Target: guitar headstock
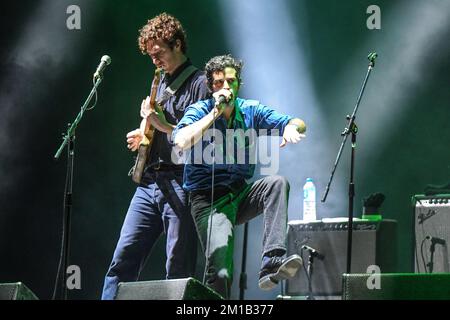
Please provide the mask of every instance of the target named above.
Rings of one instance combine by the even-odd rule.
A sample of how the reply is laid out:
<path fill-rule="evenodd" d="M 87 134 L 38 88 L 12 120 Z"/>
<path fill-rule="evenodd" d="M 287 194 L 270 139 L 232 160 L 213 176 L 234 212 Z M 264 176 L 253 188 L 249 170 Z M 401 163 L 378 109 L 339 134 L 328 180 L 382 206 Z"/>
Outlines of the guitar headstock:
<path fill-rule="evenodd" d="M 160 79 L 162 74 L 163 74 L 164 71 L 160 68 L 156 68 L 154 74 L 154 79 L 157 80 L 155 79 Z"/>
<path fill-rule="evenodd" d="M 149 94 L 150 99 L 149 103 L 144 103 L 141 105 L 141 109 L 140 114 L 142 118 L 147 118 L 147 115 L 148 117 L 150 111 L 154 111 L 155 109 L 157 92 L 161 77 L 162 69 L 158 68 L 155 69 L 154 77 L 152 83 L 150 95 Z"/>
<path fill-rule="evenodd" d="M 151 90 L 151 94 L 150 95 L 151 97 L 154 96 L 152 100 L 154 100 L 156 97 L 156 92 L 157 88 L 159 85 L 161 77 L 161 75 L 163 71 L 161 68 L 156 68 L 154 74 L 153 82 Z"/>

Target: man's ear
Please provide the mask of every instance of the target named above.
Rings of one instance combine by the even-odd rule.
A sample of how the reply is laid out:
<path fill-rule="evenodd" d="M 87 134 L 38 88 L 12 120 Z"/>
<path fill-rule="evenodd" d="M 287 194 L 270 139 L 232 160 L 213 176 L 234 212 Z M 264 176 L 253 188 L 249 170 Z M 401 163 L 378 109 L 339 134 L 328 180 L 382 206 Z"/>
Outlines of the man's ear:
<path fill-rule="evenodd" d="M 178 50 L 180 53 L 181 51 L 181 41 L 182 40 L 178 39 L 175 41 L 175 45 L 174 48 Z"/>
<path fill-rule="evenodd" d="M 239 92 L 240 89 L 243 84 L 241 80 L 242 79 L 239 79 L 238 84 L 238 88 L 237 88 Z"/>

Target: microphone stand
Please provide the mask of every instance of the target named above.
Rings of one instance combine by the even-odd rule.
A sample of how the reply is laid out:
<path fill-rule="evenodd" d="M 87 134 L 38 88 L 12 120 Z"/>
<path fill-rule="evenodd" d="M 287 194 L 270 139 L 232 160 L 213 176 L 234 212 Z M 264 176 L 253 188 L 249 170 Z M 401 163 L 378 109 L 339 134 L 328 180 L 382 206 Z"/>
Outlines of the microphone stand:
<path fill-rule="evenodd" d="M 243 245 L 242 261 L 241 270 L 240 280 L 239 285 L 240 291 L 239 296 L 239 300 L 244 300 L 244 292 L 247 288 L 247 283 L 246 264 L 247 244 L 248 225 L 247 221 L 244 226 Z"/>
<path fill-rule="evenodd" d="M 312 284 L 313 266 L 314 254 L 310 251 L 312 250 L 308 250 L 308 254 L 309 254 L 307 271 L 308 287 L 308 295 L 306 298 L 306 300 L 315 300 L 312 289 Z"/>
<path fill-rule="evenodd" d="M 353 221 L 353 213 L 355 189 L 354 178 L 355 148 L 356 150 L 356 136 L 358 128 L 355 122 L 356 115 L 367 81 L 374 66 L 377 53 L 373 52 L 368 55 L 369 63 L 368 69 L 361 88 L 355 107 L 351 116 L 347 115 L 348 123 L 341 135 L 343 139 L 334 164 L 329 181 L 321 201 L 325 203 L 333 177 L 349 134 L 351 133 L 352 138 L 351 139 L 352 143 L 351 154 L 350 177 L 349 185 L 348 218 L 349 218 L 348 227 L 347 254 L 347 264 L 346 273 L 351 274 L 351 259 L 352 243 Z"/>
<path fill-rule="evenodd" d="M 306 245 L 303 245 L 301 249 L 301 255 L 303 259 L 303 250 L 309 251 L 308 252 L 308 265 L 306 271 L 307 278 L 308 284 L 308 295 L 305 300 L 315 300 L 315 298 L 313 294 L 312 286 L 312 282 L 313 268 L 314 257 L 316 257 L 320 260 L 323 260 L 325 257 L 314 249 Z"/>
<path fill-rule="evenodd" d="M 75 130 L 88 106 L 102 79 L 102 73 L 97 77 L 95 77 L 93 87 L 90 93 L 73 123 L 68 125 L 69 127 L 66 134 L 63 134 L 63 141 L 54 156 L 54 160 L 58 160 L 65 146 L 68 145 L 67 151 L 67 165 L 65 186 L 64 199 L 63 229 L 61 254 L 54 291 L 53 298 L 55 300 L 58 282 L 62 277 L 62 292 L 60 298 L 63 300 L 67 300 L 67 267 L 69 263 L 70 241 L 70 226 L 73 202 L 73 194 L 72 190 L 73 184 L 73 173 L 75 149 Z"/>

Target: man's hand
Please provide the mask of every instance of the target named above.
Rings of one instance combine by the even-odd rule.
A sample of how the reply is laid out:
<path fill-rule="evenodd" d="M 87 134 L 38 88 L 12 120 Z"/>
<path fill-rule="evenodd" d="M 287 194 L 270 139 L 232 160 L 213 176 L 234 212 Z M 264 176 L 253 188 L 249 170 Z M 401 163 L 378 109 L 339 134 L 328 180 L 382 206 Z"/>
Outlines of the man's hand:
<path fill-rule="evenodd" d="M 150 97 L 148 96 L 147 95 L 146 99 L 142 100 L 140 112 L 141 117 L 145 119 L 146 118 L 153 112 L 151 108 L 150 107 Z"/>
<path fill-rule="evenodd" d="M 228 89 L 225 89 L 223 88 L 218 91 L 213 93 L 213 98 L 214 96 L 215 101 L 218 101 L 220 97 L 220 96 L 224 96 L 226 101 L 227 101 L 226 103 L 222 103 L 218 106 L 219 110 L 222 109 L 228 105 L 232 100 L 233 96 L 232 92 Z"/>
<path fill-rule="evenodd" d="M 155 110 L 150 109 L 150 98 L 148 95 L 147 98 L 141 102 L 141 117 L 145 119 L 148 118 L 151 124 L 158 130 L 162 132 L 169 133 L 169 135 L 175 126 L 170 124 L 166 119 L 163 111 L 158 104 L 155 104 Z"/>
<path fill-rule="evenodd" d="M 128 133 L 127 134 L 126 136 L 127 140 L 127 147 L 132 151 L 136 151 L 138 148 L 141 141 L 143 140 L 144 136 L 141 130 L 140 129 L 136 129 Z"/>
<path fill-rule="evenodd" d="M 282 143 L 281 142 L 280 147 L 284 147 L 287 143 L 297 143 L 302 139 L 306 137 L 306 135 L 298 132 L 298 126 L 294 124 L 289 124 L 285 126 Z"/>

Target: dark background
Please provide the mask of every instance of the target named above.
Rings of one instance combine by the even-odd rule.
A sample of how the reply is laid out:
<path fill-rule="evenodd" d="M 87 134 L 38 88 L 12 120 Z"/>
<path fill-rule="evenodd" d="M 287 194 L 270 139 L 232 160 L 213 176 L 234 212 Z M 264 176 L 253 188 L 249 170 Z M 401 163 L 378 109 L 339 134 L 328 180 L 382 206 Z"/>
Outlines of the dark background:
<path fill-rule="evenodd" d="M 113 60 L 98 91 L 98 103 L 92 111 L 86 112 L 76 132 L 76 150 L 74 174 L 74 202 L 71 235 L 71 263 L 80 266 L 82 274 L 82 289 L 69 292 L 72 299 L 98 299 L 124 216 L 135 187 L 127 174 L 134 157 L 126 148 L 125 135 L 138 125 L 140 101 L 148 94 L 154 68 L 148 56 L 142 56 L 137 47 L 138 30 L 153 16 L 165 11 L 178 17 L 188 34 L 188 54 L 194 64 L 201 67 L 214 55 L 230 53 L 244 60 L 242 97 L 255 98 L 280 110 L 304 119 L 308 126 L 307 140 L 280 152 L 279 174 L 286 175 L 291 183 L 289 220 L 301 218 L 302 185 L 309 175 L 316 181 L 318 202 L 327 182 L 341 139 L 339 134 L 346 124 L 345 115 L 352 112 L 367 66 L 366 56 L 371 51 L 377 51 L 379 56 L 358 112 L 359 133 L 355 175 L 356 183 L 355 217 L 361 217 L 361 199 L 372 192 L 382 192 L 387 196 L 382 208 L 383 217 L 398 220 L 398 272 L 412 272 L 412 238 L 411 195 L 422 193 L 427 184 L 444 184 L 450 182 L 449 114 L 450 30 L 449 3 L 444 1 L 352 1 L 342 3 L 331 1 L 241 1 L 166 1 L 21 1 L 1 5 L 0 98 L 0 282 L 24 282 L 41 299 L 51 298 L 59 257 L 66 162 L 65 152 L 58 161 L 52 160 L 67 124 L 73 120 L 91 89 L 91 77 L 103 54 L 109 54 Z M 318 203 L 318 218 L 347 216 L 347 190 L 350 146 L 348 142 L 326 204 Z M 249 280 L 248 299 L 273 299 L 279 292 L 258 292 L 256 282 L 259 265 L 262 219 L 257 217 L 250 225 L 248 265 Z M 163 237 L 154 249 L 141 279 L 163 279 L 165 259 Z M 381 7 L 381 30 L 368 30 L 366 8 L 373 3 Z M 81 30 L 68 30 L 66 7 L 75 3 L 81 8 Z M 235 280 L 239 274 L 242 243 L 242 227 L 238 227 L 236 241 Z M 202 277 L 203 259 L 198 257 L 198 278 Z M 286 18 L 278 18 L 277 9 L 283 10 Z M 232 297 L 237 298 L 236 280 Z M 268 83 L 272 90 L 266 90 L 263 83 Z"/>

